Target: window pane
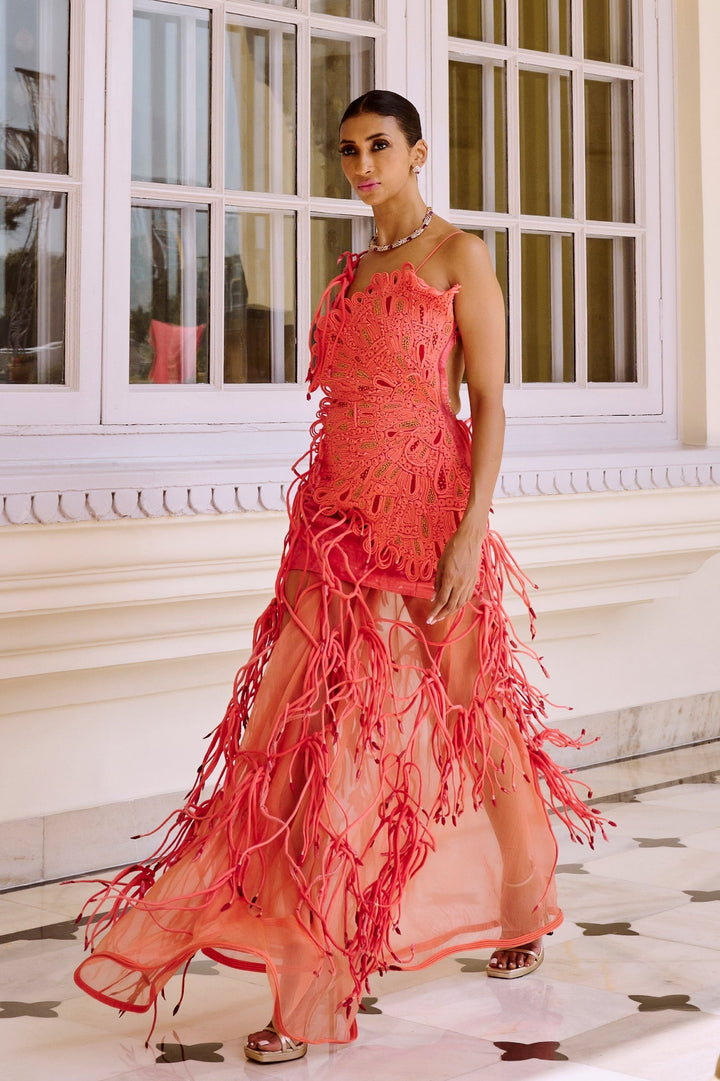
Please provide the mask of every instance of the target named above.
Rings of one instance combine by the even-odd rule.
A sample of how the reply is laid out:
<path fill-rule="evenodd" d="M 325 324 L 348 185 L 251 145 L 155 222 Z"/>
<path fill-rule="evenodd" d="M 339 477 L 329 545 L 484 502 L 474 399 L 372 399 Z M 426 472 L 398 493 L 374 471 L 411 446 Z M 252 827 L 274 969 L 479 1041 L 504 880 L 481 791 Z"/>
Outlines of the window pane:
<path fill-rule="evenodd" d="M 69 0 L 0 0 L 0 168 L 4 169 L 67 174 L 69 6 Z"/>
<path fill-rule="evenodd" d="M 571 23 L 570 0 L 519 0 L 519 43 L 521 48 L 564 55 L 571 55 Z"/>
<path fill-rule="evenodd" d="M 367 247 L 372 231 L 372 219 L 366 218 L 331 217 L 312 216 L 311 221 L 311 293 L 313 314 L 326 286 L 340 271 L 338 260 L 344 251 L 362 251 Z"/>
<path fill-rule="evenodd" d="M 296 0 L 256 0 L 257 3 L 268 3 L 272 4 L 276 6 L 290 8 L 296 8 L 297 6 Z"/>
<path fill-rule="evenodd" d="M 450 143 L 450 200 L 453 207 L 464 209 L 507 212 L 506 77 L 504 64 L 490 61 L 468 63 L 451 60 L 449 73 L 450 91 L 449 125 Z"/>
<path fill-rule="evenodd" d="M 66 251 L 66 194 L 34 193 L 26 191 L 8 191 L 0 197 L 1 224 L 0 233 L 0 384 L 64 384 L 64 364 Z"/>
<path fill-rule="evenodd" d="M 522 382 L 562 383 L 575 381 L 574 286 L 574 268 L 573 237 L 567 234 L 542 234 L 524 233 L 522 237 L 521 252 L 522 264 Z"/>
<path fill-rule="evenodd" d="M 311 89 L 311 195 L 316 196 L 347 199 L 351 193 L 343 174 L 338 149 L 338 130 L 340 118 L 349 102 L 374 87 L 374 40 L 365 38 L 345 39 L 327 36 L 313 37 L 311 49 L 312 76 Z"/>
<path fill-rule="evenodd" d="M 626 237 L 611 238 L 587 238 L 587 276 L 588 380 L 595 382 L 634 382 L 637 378 L 635 325 L 635 239 Z"/>
<path fill-rule="evenodd" d="M 132 175 L 135 180 L 174 184 L 205 186 L 209 185 L 210 75 L 210 13 L 206 10 L 152 0 L 144 0 L 134 12 L 133 45 Z"/>
<path fill-rule="evenodd" d="M 633 101 L 633 87 L 629 81 L 620 79 L 607 80 L 585 78 L 586 136 L 586 192 L 587 218 L 596 220 L 630 222 L 634 221 Z"/>
<path fill-rule="evenodd" d="M 311 0 L 311 12 L 349 18 L 365 21 L 375 21 L 374 0 Z"/>
<path fill-rule="evenodd" d="M 209 241 L 209 213 L 207 208 L 188 205 L 180 207 L 136 206 L 131 209 L 130 383 L 171 384 L 208 383 Z"/>
<path fill-rule="evenodd" d="M 584 46 L 586 58 L 595 60 L 627 65 L 633 65 L 632 0 L 584 0 Z"/>
<path fill-rule="evenodd" d="M 504 44 L 506 40 L 505 0 L 476 0 L 468 4 L 468 0 L 449 0 L 448 9 L 448 36 L 466 38 L 500 44 Z"/>
<path fill-rule="evenodd" d="M 224 377 L 226 383 L 281 383 L 295 381 L 296 309 L 296 231 L 294 214 L 282 211 L 255 213 L 231 209 L 225 215 L 225 340 Z"/>
<path fill-rule="evenodd" d="M 571 84 L 570 73 L 563 71 L 549 72 L 521 69 L 519 73 L 520 108 L 520 149 L 521 213 L 528 214 L 561 217 L 573 217 Z"/>
<path fill-rule="evenodd" d="M 253 23 L 246 25 L 229 24 L 226 31 L 226 81 L 225 126 L 226 186 L 230 189 L 294 194 L 295 190 L 296 124 L 296 29 L 279 23 Z"/>

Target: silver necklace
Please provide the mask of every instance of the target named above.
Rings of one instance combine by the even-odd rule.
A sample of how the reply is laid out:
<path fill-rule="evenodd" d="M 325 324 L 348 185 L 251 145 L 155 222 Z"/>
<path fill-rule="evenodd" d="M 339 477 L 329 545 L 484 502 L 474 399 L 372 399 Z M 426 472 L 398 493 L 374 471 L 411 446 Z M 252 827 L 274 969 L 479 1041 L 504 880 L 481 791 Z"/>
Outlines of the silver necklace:
<path fill-rule="evenodd" d="M 410 234 L 391 243 L 384 245 L 377 244 L 377 232 L 372 236 L 368 245 L 368 250 L 379 253 L 386 252 L 397 248 L 417 238 L 428 226 L 434 215 L 433 209 L 428 207 L 422 222 L 418 228 Z"/>

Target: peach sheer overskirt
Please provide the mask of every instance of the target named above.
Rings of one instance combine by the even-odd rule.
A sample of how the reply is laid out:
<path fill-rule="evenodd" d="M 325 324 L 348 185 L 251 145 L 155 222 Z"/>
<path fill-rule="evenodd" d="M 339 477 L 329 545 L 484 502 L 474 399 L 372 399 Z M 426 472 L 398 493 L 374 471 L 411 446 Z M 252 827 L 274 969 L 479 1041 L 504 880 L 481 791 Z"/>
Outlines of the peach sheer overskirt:
<path fill-rule="evenodd" d="M 484 586 L 456 620 L 427 626 L 428 600 L 289 566 L 301 562 L 291 545 L 279 577 L 277 596 L 258 623 L 253 657 L 240 672 L 226 718 L 215 732 L 197 783 L 153 861 L 125 871 L 98 893 L 94 908 L 109 910 L 89 932 L 93 950 L 75 973 L 79 986 L 106 1003 L 139 1012 L 151 1007 L 168 979 L 198 951 L 241 968 L 253 957 L 265 966 L 276 996 L 275 1020 L 287 1034 L 312 1042 L 346 1042 L 356 1035 L 355 1016 L 368 976 L 392 967 L 418 968 L 459 949 L 524 943 L 561 923 L 553 882 L 556 848 L 544 799 L 553 799 L 570 826 L 591 835 L 597 821 L 543 750 L 544 741 L 571 742 L 542 724 L 543 698 L 525 679 L 497 592 L 512 566 L 498 537 L 489 533 L 484 549 Z M 542 772 L 549 790 L 543 798 L 538 780 Z"/>
<path fill-rule="evenodd" d="M 298 475 L 290 510 L 290 527 L 272 601 L 256 624 L 252 654 L 238 674 L 226 715 L 214 732 L 193 788 L 151 859 L 121 872 L 91 897 L 87 941 L 93 950 L 76 971 L 77 984 L 102 1002 L 139 1012 L 152 1008 L 168 979 L 199 951 L 231 965 L 263 965 L 275 994 L 275 1022 L 287 1035 L 310 1042 L 346 1042 L 356 1035 L 356 1013 L 369 976 L 393 968 L 421 968 L 453 950 L 525 943 L 560 924 L 553 879 L 557 851 L 547 812 L 552 809 L 576 839 L 591 840 L 602 823 L 545 748 L 578 744 L 547 723 L 544 696 L 527 680 L 522 663 L 533 651 L 519 644 L 502 605 L 507 583 L 528 603 L 527 581 L 494 531 L 484 537 L 475 597 L 455 618 L 427 626 L 434 567 L 468 500 L 470 435 L 447 406 L 444 364 L 453 338 L 452 289 L 442 294 L 423 283 L 410 265 L 392 275 L 379 275 L 362 295 L 343 300 L 358 260 L 353 256 L 338 280 L 342 290 L 313 346 L 312 384 L 325 387 L 306 470 Z"/>

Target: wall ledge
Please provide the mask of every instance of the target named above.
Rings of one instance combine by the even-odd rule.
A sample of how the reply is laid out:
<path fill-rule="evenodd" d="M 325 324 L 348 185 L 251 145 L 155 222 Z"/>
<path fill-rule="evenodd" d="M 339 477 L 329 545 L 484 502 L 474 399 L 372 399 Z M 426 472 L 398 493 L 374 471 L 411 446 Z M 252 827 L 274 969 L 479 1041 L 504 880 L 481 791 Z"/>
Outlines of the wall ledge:
<path fill-rule="evenodd" d="M 42 530 L 29 525 L 5 531 L 0 579 L 0 680 L 223 654 L 237 655 L 249 649 L 254 621 L 271 596 L 286 528 L 286 515 L 278 511 L 47 524 Z M 646 602 L 678 593 L 682 580 L 720 550 L 720 485 L 685 488 L 510 498 L 498 502 L 494 522 L 523 568 L 541 588 L 534 601 L 536 610 L 566 616 L 584 610 Z M 506 603 L 511 617 L 521 613 L 522 605 L 508 589 Z"/>
<path fill-rule="evenodd" d="M 12 465 L 0 471 L 0 526 L 42 525 L 77 522 L 186 517 L 260 512 L 284 509 L 293 474 L 286 459 L 280 455 L 274 459 L 198 463 L 156 462 L 152 466 L 129 462 L 112 464 L 69 463 Z M 720 451 L 685 447 L 672 450 L 562 456 L 506 456 L 495 491 L 495 501 L 537 496 L 580 495 L 591 493 L 651 491 L 680 488 L 720 487 Z"/>

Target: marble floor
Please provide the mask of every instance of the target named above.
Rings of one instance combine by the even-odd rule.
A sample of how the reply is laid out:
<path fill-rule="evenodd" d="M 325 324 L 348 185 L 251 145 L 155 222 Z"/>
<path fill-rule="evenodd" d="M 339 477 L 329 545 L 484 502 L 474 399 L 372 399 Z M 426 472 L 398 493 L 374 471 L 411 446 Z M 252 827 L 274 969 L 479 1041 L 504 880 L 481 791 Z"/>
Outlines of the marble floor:
<path fill-rule="evenodd" d="M 566 922 L 548 942 L 545 963 L 537 973 L 514 982 L 485 979 L 486 953 L 460 953 L 419 974 L 392 973 L 375 981 L 360 1018 L 360 1037 L 354 1045 L 332 1049 L 312 1047 L 304 1060 L 278 1067 L 249 1064 L 243 1056 L 243 1033 L 262 1026 L 271 1010 L 263 975 L 234 972 L 201 957 L 193 962 L 182 1010 L 172 1018 L 179 987 L 170 985 L 149 1049 L 144 1047 L 149 1017 L 118 1014 L 79 993 L 70 976 L 81 955 L 82 933 L 73 920 L 88 887 L 55 883 L 15 890 L 0 895 L 0 1081 L 237 1081 L 241 1078 L 294 1081 L 685 1081 L 709 1081 L 720 1072 L 720 914 L 720 741 L 584 771 L 599 807 L 618 824 L 609 841 L 593 852 L 560 838 L 559 891 Z"/>

